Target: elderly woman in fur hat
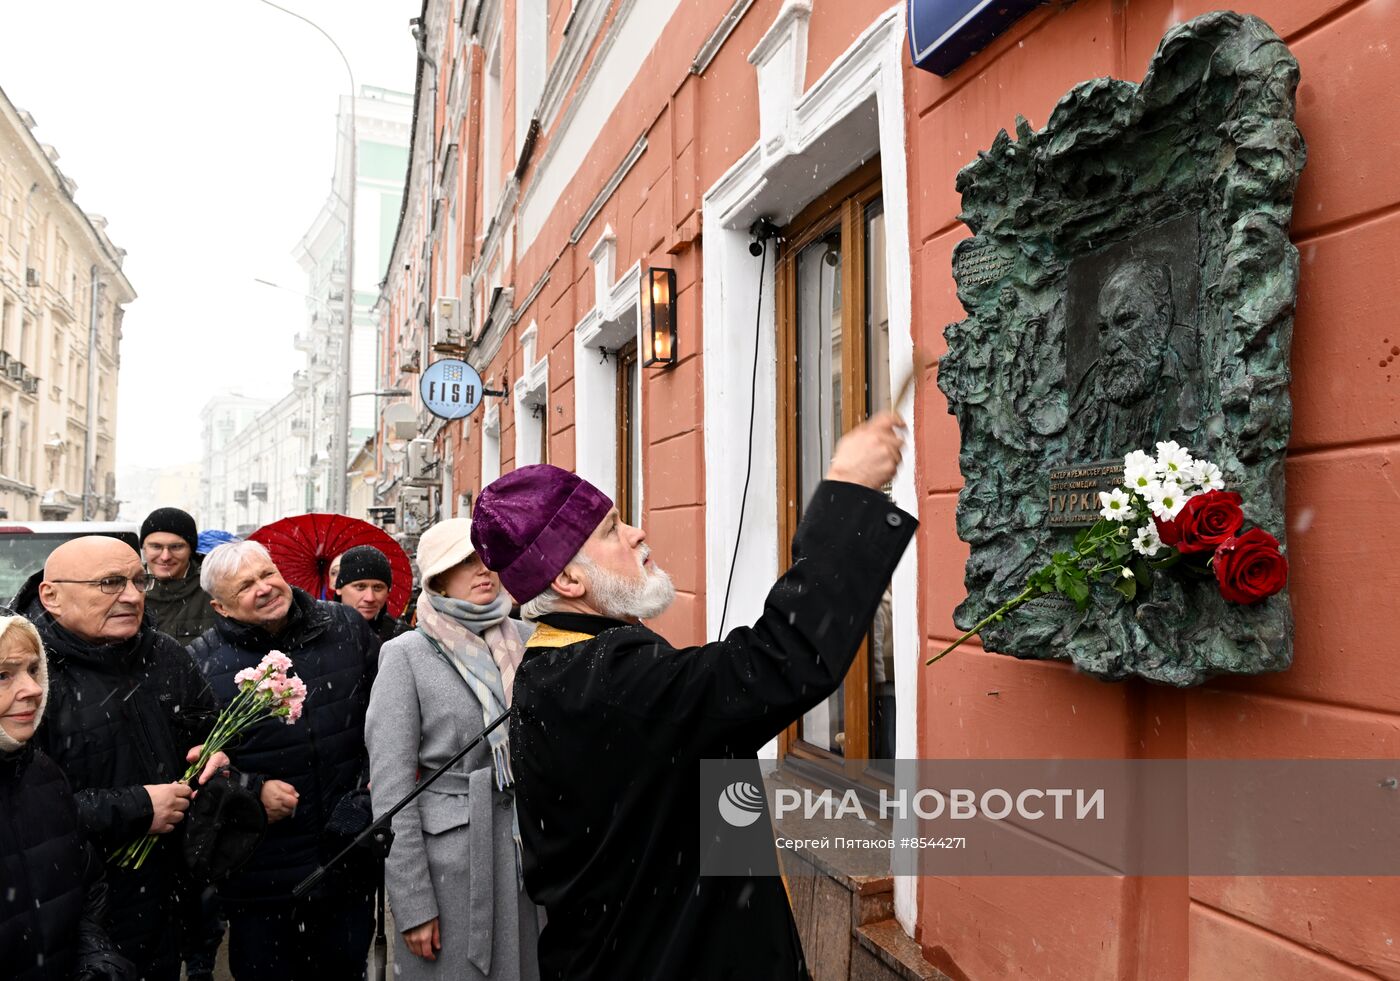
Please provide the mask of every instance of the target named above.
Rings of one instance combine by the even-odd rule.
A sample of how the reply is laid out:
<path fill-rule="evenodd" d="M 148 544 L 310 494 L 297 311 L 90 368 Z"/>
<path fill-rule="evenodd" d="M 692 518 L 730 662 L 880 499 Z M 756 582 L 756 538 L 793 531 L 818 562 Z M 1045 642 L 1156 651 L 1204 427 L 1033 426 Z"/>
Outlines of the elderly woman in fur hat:
<path fill-rule="evenodd" d="M 504 724 L 393 819 L 394 845 L 385 864 L 386 891 L 401 936 L 394 955 L 395 970 L 401 981 L 425 979 L 536 981 L 537 910 L 523 891 L 508 738 Z M 512 682 L 531 628 L 510 616 L 511 599 L 476 554 L 470 538 L 471 520 L 459 517 L 437 523 L 422 536 L 416 555 L 424 587 L 417 603 L 417 629 L 384 643 L 365 721 L 375 815 L 384 813 L 415 786 L 418 779 L 444 763 L 510 706 Z"/>
<path fill-rule="evenodd" d="M 5 615 L 0 616 L 0 879 L 7 887 L 0 891 L 0 961 L 6 977 L 18 981 L 38 981 L 127 977 L 130 964 L 116 953 L 104 929 L 106 890 L 100 858 L 89 848 L 79 828 L 76 802 L 60 768 L 29 742 L 42 718 L 48 691 L 48 671 L 42 642 L 34 626 L 24 617 Z"/>

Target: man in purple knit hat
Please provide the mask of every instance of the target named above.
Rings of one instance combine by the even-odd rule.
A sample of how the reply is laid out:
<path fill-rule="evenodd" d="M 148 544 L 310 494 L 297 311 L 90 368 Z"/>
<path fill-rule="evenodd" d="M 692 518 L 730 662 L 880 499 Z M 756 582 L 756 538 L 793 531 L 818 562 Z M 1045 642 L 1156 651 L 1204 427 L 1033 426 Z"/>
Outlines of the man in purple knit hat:
<path fill-rule="evenodd" d="M 578 476 L 549 465 L 523 466 L 484 488 L 473 512 L 471 543 L 537 626 L 514 680 L 510 741 L 527 892 L 548 914 L 539 942 L 539 964 L 544 981 L 749 978 L 800 979 L 808 976 L 785 888 L 777 877 L 700 877 L 700 760 L 747 757 L 840 687 L 917 522 L 880 493 L 900 465 L 904 425 L 888 412 L 851 431 L 836 445 L 827 478 L 816 488 L 793 541 L 794 563 L 771 590 L 759 621 L 703 646 L 678 650 L 641 622 L 664 611 L 675 596 L 669 577 L 652 562 L 643 531 L 623 523 L 610 499 Z"/>

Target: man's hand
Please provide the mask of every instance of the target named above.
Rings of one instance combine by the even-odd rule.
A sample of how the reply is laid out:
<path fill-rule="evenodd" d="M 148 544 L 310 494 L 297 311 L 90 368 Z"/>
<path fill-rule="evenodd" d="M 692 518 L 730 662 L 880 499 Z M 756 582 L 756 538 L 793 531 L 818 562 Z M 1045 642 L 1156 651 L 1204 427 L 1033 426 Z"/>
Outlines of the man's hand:
<path fill-rule="evenodd" d="M 429 921 L 419 926 L 403 931 L 405 942 L 410 952 L 419 957 L 431 961 L 436 961 L 435 951 L 440 950 L 442 945 L 440 940 L 439 919 L 435 917 Z"/>
<path fill-rule="evenodd" d="M 225 753 L 221 751 L 213 754 L 200 774 L 197 782 L 201 785 L 218 772 L 231 766 L 231 762 Z M 191 748 L 186 754 L 186 761 L 193 764 L 203 752 L 204 743 Z"/>
<path fill-rule="evenodd" d="M 826 479 L 844 481 L 879 490 L 892 480 L 901 461 L 906 425 L 898 415 L 892 412 L 884 412 L 873 417 L 844 435 L 837 443 Z"/>
<path fill-rule="evenodd" d="M 152 801 L 153 813 L 149 834 L 165 834 L 171 832 L 184 817 L 189 807 L 192 794 L 191 788 L 183 783 L 178 782 L 166 784 L 146 785 L 144 787 Z"/>
<path fill-rule="evenodd" d="M 260 795 L 261 801 L 265 809 L 269 823 L 276 822 L 292 815 L 295 811 L 299 797 L 298 792 L 291 784 L 278 780 L 269 779 L 265 781 Z"/>

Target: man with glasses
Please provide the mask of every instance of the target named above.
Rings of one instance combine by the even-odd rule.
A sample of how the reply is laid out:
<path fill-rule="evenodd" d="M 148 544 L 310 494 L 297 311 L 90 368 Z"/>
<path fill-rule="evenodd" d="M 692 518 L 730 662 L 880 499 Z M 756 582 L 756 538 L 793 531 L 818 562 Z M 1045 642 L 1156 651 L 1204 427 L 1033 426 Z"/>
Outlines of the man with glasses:
<path fill-rule="evenodd" d="M 47 558 L 41 582 L 30 581 L 16 598 L 16 606 L 30 615 L 42 637 L 49 659 L 50 691 L 44 723 L 36 734 L 36 743 L 63 769 L 75 794 L 84 831 L 106 855 L 146 834 L 169 835 L 183 819 L 193 793 L 179 779 L 212 728 L 217 712 L 212 692 L 191 656 L 176 641 L 157 631 L 146 613 L 146 593 L 156 581 L 145 572 L 139 555 L 119 539 L 89 535 L 65 542 Z M 163 839 L 140 869 L 123 869 L 109 863 L 109 930 L 121 953 L 137 965 L 141 979 L 179 978 L 178 923 L 173 906 L 179 855 L 178 841 Z M 229 762 L 218 753 L 199 782 Z"/>
<path fill-rule="evenodd" d="M 200 567 L 204 556 L 197 554 L 198 532 L 194 517 L 179 508 L 168 507 L 155 510 L 144 520 L 140 531 L 141 545 L 147 571 L 156 581 L 145 601 L 158 629 L 186 646 L 215 624 L 217 617 L 211 605 L 211 598 L 200 586 Z"/>

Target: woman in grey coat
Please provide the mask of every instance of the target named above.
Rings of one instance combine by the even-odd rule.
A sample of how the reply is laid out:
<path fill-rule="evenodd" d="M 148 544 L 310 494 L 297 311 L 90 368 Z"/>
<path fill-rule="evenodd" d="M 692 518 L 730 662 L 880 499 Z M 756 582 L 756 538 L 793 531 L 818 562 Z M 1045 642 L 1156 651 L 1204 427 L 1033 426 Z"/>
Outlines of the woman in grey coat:
<path fill-rule="evenodd" d="M 519 835 L 515 817 L 507 728 L 504 724 L 393 819 L 394 842 L 384 869 L 388 898 L 400 934 L 393 960 L 397 979 L 491 979 L 495 981 L 537 981 L 537 912 L 521 885 Z M 416 555 L 424 587 L 417 605 L 418 628 L 383 645 L 366 721 L 374 812 L 380 815 L 410 791 L 419 778 L 443 764 L 509 706 L 512 681 L 531 628 L 509 617 L 510 599 L 473 551 L 468 519 L 439 521 L 422 536 Z"/>

